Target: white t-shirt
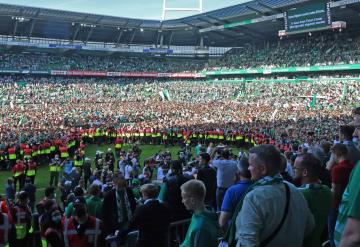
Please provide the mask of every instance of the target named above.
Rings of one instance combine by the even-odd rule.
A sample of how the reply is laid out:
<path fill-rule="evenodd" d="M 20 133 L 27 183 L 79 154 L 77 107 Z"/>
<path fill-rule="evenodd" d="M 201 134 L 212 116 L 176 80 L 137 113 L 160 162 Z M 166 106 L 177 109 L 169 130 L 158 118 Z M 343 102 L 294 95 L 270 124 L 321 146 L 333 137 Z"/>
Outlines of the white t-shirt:
<path fill-rule="evenodd" d="M 125 168 L 125 179 L 131 179 L 131 173 L 133 170 L 132 166 L 130 165 L 126 165 Z"/>
<path fill-rule="evenodd" d="M 157 180 L 163 180 L 163 179 L 165 176 L 163 172 L 163 170 L 159 165 L 157 172 Z"/>

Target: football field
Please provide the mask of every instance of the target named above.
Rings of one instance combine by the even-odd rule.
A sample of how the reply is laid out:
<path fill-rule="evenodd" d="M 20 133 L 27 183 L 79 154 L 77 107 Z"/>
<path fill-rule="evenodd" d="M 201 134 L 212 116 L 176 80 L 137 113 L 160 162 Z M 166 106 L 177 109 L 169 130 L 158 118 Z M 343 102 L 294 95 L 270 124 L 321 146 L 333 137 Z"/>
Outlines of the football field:
<path fill-rule="evenodd" d="M 49 168 L 44 166 L 42 166 L 37 169 L 37 172 L 35 180 L 35 184 L 37 188 L 36 201 L 41 200 L 44 196 L 44 190 L 49 184 L 50 179 L 50 175 Z M 142 168 L 143 164 L 143 160 L 152 156 L 160 151 L 168 150 L 171 152 L 173 159 L 177 159 L 177 153 L 180 148 L 178 147 L 170 147 L 166 148 L 162 145 L 140 145 L 140 149 L 142 150 L 140 157 L 140 163 Z M 114 145 L 104 145 L 106 144 L 100 146 L 96 145 L 87 145 L 85 149 L 85 155 L 93 160 L 97 151 L 101 151 L 105 153 L 110 147 L 114 152 Z M 0 179 L 1 187 L 0 194 L 5 195 L 6 180 L 10 177 L 12 177 L 12 171 L 0 171 Z M 123 149 L 126 151 L 132 147 L 129 145 L 124 145 Z M 57 197 L 60 193 L 58 190 Z M 94 163 L 92 165 L 95 170 Z M 116 162 L 117 165 L 117 159 Z"/>

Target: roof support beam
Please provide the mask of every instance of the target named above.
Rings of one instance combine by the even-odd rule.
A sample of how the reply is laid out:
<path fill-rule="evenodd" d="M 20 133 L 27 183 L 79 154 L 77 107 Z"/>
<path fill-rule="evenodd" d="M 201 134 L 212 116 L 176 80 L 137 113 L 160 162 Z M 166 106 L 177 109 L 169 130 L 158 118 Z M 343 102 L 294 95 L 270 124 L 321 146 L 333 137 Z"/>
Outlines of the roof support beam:
<path fill-rule="evenodd" d="M 12 39 L 13 41 L 15 38 L 15 37 L 17 30 L 19 21 L 17 20 L 16 19 L 13 30 Z"/>
<path fill-rule="evenodd" d="M 94 27 L 91 27 L 86 38 L 85 45 L 86 45 L 88 41 L 92 34 Z"/>
<path fill-rule="evenodd" d="M 220 19 L 207 14 L 206 15 L 207 17 L 217 21 L 218 22 L 222 24 L 226 24 L 230 22 L 229 21 L 223 20 Z"/>
<path fill-rule="evenodd" d="M 73 44 L 79 32 L 80 28 L 80 23 L 77 23 L 76 29 L 73 35 L 71 43 L 72 42 Z"/>
<path fill-rule="evenodd" d="M 217 24 L 215 23 L 214 23 L 204 19 L 205 18 L 197 17 L 196 16 L 197 19 L 203 21 L 212 25 Z"/>
<path fill-rule="evenodd" d="M 277 13 L 283 13 L 283 11 L 276 9 L 273 8 L 266 4 L 261 2 L 262 1 L 257 1 L 257 2 L 259 5 L 264 7 L 268 9 Z"/>
<path fill-rule="evenodd" d="M 155 43 L 155 47 L 157 47 L 159 42 L 160 34 L 160 32 L 158 32 L 157 37 Z"/>
<path fill-rule="evenodd" d="M 248 6 L 246 6 L 246 8 L 255 12 L 258 14 L 259 14 L 263 15 L 264 13 L 252 7 Z"/>
<path fill-rule="evenodd" d="M 122 36 L 124 31 L 124 29 L 121 29 L 119 33 L 117 38 L 115 47 L 118 47 Z"/>
<path fill-rule="evenodd" d="M 164 47 L 163 46 L 164 35 L 162 33 L 160 36 L 160 48 Z"/>
<path fill-rule="evenodd" d="M 174 31 L 171 31 L 168 44 L 168 47 L 169 49 L 172 43 Z"/>
<path fill-rule="evenodd" d="M 36 19 L 32 19 L 31 22 L 31 23 L 28 35 L 28 39 L 30 42 L 31 35 L 32 37 L 33 30 L 35 26 L 36 22 Z"/>
<path fill-rule="evenodd" d="M 187 25 L 196 29 L 200 29 L 202 27 L 198 26 L 197 26 L 193 24 L 183 21 L 181 22 Z"/>
<path fill-rule="evenodd" d="M 136 31 L 138 30 L 134 29 L 132 36 L 129 43 L 127 44 L 131 45 L 135 37 L 136 33 Z"/>

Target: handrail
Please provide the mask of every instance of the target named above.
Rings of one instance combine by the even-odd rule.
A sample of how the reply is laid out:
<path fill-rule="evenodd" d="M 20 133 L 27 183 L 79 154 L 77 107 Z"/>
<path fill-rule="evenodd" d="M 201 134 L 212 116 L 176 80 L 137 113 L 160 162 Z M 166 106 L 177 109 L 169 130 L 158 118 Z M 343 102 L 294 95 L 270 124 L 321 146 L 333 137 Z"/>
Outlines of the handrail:
<path fill-rule="evenodd" d="M 191 219 L 184 219 L 186 220 L 181 220 L 174 222 L 171 223 L 169 227 L 169 231 L 168 245 L 169 247 L 180 244 L 184 239 L 185 235 L 187 231 L 188 225 L 190 223 Z M 137 230 L 128 233 L 126 239 L 126 244 L 123 246 L 129 247 L 133 247 L 136 245 L 136 241 L 133 241 L 138 238 L 139 231 Z M 107 246 L 112 247 L 118 247 L 119 236 L 117 235 L 110 235 L 106 237 L 106 240 Z"/>

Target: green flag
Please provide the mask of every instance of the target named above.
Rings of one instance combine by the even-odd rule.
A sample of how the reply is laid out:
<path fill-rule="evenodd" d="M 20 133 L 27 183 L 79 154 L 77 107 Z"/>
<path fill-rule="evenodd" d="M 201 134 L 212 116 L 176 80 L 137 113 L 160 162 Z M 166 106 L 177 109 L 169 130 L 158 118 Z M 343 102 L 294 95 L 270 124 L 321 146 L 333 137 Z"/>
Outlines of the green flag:
<path fill-rule="evenodd" d="M 171 100 L 169 92 L 167 89 L 164 89 L 163 92 L 164 96 L 167 101 L 170 101 Z"/>
<path fill-rule="evenodd" d="M 316 104 L 317 96 L 317 94 L 314 94 L 312 98 L 312 102 L 311 100 L 309 107 L 311 108 L 315 108 Z"/>

